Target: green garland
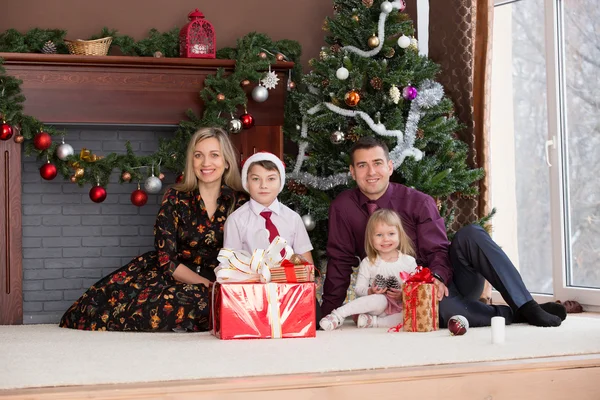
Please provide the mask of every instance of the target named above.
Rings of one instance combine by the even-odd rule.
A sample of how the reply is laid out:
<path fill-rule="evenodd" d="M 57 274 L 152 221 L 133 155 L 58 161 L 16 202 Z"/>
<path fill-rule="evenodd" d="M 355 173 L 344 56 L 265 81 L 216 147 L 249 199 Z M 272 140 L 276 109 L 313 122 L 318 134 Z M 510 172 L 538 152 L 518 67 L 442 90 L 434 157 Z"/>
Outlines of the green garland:
<path fill-rule="evenodd" d="M 229 120 L 228 116 L 247 105 L 247 96 L 240 84 L 243 80 L 258 81 L 271 64 L 275 62 L 277 52 L 282 54 L 295 63 L 293 74 L 300 82 L 301 68 L 298 62 L 302 49 L 297 42 L 289 40 L 272 41 L 267 35 L 253 32 L 237 40 L 237 48 L 225 48 L 217 51 L 217 58 L 237 60 L 235 70 L 228 76 L 223 68 L 219 68 L 216 74 L 207 77 L 200 95 L 204 102 L 204 110 L 201 117 L 189 110 L 187 114 L 188 120 L 181 120 L 173 138 L 159 141 L 159 151 L 147 156 L 137 156 L 127 141 L 125 154 L 112 153 L 94 162 L 82 160 L 77 153 L 61 161 L 56 154 L 56 149 L 60 144 L 55 139 L 49 149 L 41 151 L 35 148 L 32 141 L 40 130 L 59 137 L 65 133 L 22 113 L 25 99 L 20 90 L 21 81 L 6 74 L 0 58 L 0 117 L 11 126 L 18 126 L 24 139 L 26 156 L 34 154 L 40 159 L 48 160 L 56 166 L 59 174 L 69 180 L 74 172 L 73 166 L 76 162 L 86 173 L 76 181 L 81 186 L 90 183 L 105 186 L 109 181 L 111 173 L 116 169 L 121 171 L 120 183 L 124 182 L 122 178 L 124 172 L 131 174 L 131 181 L 140 181 L 150 174 L 150 168 L 143 169 L 139 167 L 156 165 L 179 174 L 183 170 L 185 160 L 177 155 L 184 154 L 189 138 L 199 127 L 210 126 L 225 127 Z M 0 35 L 0 52 L 26 52 L 39 51 L 46 41 L 52 41 L 62 53 L 66 31 L 33 29 L 23 35 L 12 29 Z M 174 42 L 175 29 L 163 34 L 153 29 L 149 37 L 137 42 L 127 36 L 118 35 L 116 31 L 110 31 L 105 28 L 98 37 L 113 36 L 113 42 L 121 46 L 124 53 L 142 55 L 159 51 L 168 56 L 178 53 L 178 42 Z M 294 129 L 300 117 L 296 111 L 295 96 L 287 96 L 285 108 L 286 113 L 284 130 Z M 216 101 L 218 93 L 225 94 L 225 101 Z M 267 59 L 260 58 L 259 53 L 266 50 Z"/>

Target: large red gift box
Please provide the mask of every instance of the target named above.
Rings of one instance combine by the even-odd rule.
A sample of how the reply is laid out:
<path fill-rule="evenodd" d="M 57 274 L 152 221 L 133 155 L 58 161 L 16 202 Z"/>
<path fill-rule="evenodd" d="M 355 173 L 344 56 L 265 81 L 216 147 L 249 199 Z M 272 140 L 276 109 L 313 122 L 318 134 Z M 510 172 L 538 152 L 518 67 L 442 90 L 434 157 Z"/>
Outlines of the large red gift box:
<path fill-rule="evenodd" d="M 315 286 L 314 282 L 296 283 L 272 283 L 215 283 L 211 307 L 211 333 L 221 339 L 286 338 L 316 337 L 316 305 Z"/>

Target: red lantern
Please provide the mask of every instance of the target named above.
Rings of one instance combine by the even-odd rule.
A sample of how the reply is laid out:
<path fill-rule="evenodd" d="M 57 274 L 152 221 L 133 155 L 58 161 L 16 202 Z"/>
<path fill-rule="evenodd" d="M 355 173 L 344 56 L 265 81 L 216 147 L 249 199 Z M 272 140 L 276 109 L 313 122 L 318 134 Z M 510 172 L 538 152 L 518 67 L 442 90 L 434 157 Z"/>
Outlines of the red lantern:
<path fill-rule="evenodd" d="M 180 47 L 180 57 L 195 58 L 216 58 L 216 40 L 214 28 L 211 23 L 205 20 L 203 13 L 196 9 L 188 14 L 189 21 L 180 31 L 179 37 Z"/>

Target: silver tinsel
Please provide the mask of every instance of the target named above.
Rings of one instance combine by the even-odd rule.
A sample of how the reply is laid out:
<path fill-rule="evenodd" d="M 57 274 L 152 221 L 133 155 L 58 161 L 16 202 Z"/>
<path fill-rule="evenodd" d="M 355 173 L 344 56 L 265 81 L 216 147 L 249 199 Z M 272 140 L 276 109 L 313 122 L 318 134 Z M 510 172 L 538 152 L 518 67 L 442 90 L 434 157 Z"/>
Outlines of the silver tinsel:
<path fill-rule="evenodd" d="M 299 173 L 291 173 L 286 175 L 287 179 L 292 179 L 306 186 L 309 186 L 321 190 L 328 190 L 340 185 L 346 185 L 350 180 L 350 172 L 336 174 L 326 177 L 318 177 L 308 173 L 304 172 Z"/>
<path fill-rule="evenodd" d="M 149 177 L 148 177 L 144 183 L 144 187 L 147 193 L 149 193 L 154 194 L 159 193 L 162 188 L 162 184 L 161 180 L 157 177 L 153 175 Z"/>

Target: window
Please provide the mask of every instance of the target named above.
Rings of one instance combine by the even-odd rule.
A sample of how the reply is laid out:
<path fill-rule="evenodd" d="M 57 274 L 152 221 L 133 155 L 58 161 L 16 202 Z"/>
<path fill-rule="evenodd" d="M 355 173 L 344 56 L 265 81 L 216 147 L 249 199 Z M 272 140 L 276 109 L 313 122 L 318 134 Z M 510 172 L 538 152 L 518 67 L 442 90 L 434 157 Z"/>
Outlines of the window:
<path fill-rule="evenodd" d="M 594 0 L 567 2 L 560 0 L 497 1 L 494 14 L 490 157 L 491 203 L 499 211 L 493 222 L 493 237 L 503 248 L 520 271 L 529 290 L 534 293 L 552 296 L 560 300 L 575 299 L 586 305 L 600 306 L 600 95 L 600 10 Z"/>

